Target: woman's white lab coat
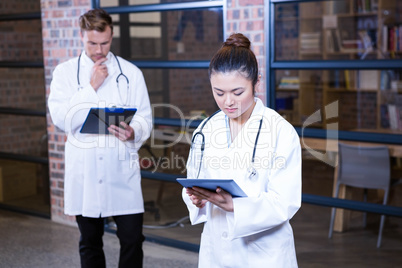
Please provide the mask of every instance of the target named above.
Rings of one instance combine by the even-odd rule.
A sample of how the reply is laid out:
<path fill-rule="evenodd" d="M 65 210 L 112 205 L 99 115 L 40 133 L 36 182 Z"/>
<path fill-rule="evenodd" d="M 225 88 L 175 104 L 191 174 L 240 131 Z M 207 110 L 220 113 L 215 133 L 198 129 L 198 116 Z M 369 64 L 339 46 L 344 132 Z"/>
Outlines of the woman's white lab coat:
<path fill-rule="evenodd" d="M 81 215 L 89 217 L 105 217 L 117 215 L 140 213 L 144 212 L 144 208 L 140 180 L 141 178 L 137 151 L 149 136 L 152 128 L 152 118 L 149 98 L 142 72 L 135 66 L 122 58 L 118 57 L 123 73 L 128 77 L 130 93 L 127 97 L 127 82 L 124 77 L 120 77 L 118 86 L 115 80 L 120 73 L 116 58 L 109 52 L 105 63 L 109 72 L 108 76 L 100 88 L 95 92 L 89 83 L 90 72 L 94 62 L 83 52 L 81 56 L 79 71 L 80 89 L 77 82 L 78 62 L 78 57 L 56 66 L 53 75 L 48 102 L 48 106 L 53 123 L 67 134 L 67 140 L 65 144 L 64 208 L 67 215 Z M 112 135 L 82 134 L 80 131 L 90 107 L 119 107 L 125 104 L 128 106 L 137 108 L 137 112 L 129 125 L 135 130 L 135 141 L 122 142 Z"/>
<path fill-rule="evenodd" d="M 205 136 L 205 149 L 199 178 L 219 179 L 226 178 L 235 180 L 249 197 L 243 198 L 233 198 L 234 212 L 227 212 L 210 203 L 200 210 L 194 206 L 183 188 L 183 198 L 188 208 L 192 224 L 205 223 L 201 239 L 199 262 L 199 268 L 228 267 L 251 268 L 264 267 L 287 268 L 297 267 L 297 262 L 295 250 L 293 232 L 289 222 L 301 206 L 301 151 L 299 138 L 293 127 L 278 114 L 274 111 L 264 106 L 262 102 L 256 98 L 256 105 L 251 116 L 233 142 L 228 146 L 228 129 L 224 113 L 220 112 L 211 118 L 205 125 L 202 132 Z M 196 178 L 199 169 L 200 147 L 202 142 L 201 135 L 198 135 L 191 149 L 187 166 L 187 178 Z M 257 176 L 249 179 L 247 169 L 250 165 L 256 136 L 261 118 L 263 118 L 261 130 L 256 150 L 254 167 L 257 171 Z"/>

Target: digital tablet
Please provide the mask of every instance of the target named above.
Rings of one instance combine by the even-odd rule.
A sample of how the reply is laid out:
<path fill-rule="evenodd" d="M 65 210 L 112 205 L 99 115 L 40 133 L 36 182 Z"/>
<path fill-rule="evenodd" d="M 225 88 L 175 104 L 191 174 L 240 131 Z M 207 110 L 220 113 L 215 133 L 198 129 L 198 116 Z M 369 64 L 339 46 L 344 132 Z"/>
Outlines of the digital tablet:
<path fill-rule="evenodd" d="M 191 188 L 191 187 L 195 186 L 203 188 L 210 190 L 215 191 L 217 187 L 219 187 L 228 192 L 234 197 L 247 197 L 247 196 L 234 180 L 230 179 L 195 179 L 177 178 L 176 180 L 183 186 L 187 188 Z"/>
<path fill-rule="evenodd" d="M 80 131 L 81 133 L 98 134 L 109 134 L 108 127 L 112 125 L 120 126 L 120 122 L 125 122 L 129 124 L 137 110 L 136 108 L 91 108 L 83 125 Z"/>

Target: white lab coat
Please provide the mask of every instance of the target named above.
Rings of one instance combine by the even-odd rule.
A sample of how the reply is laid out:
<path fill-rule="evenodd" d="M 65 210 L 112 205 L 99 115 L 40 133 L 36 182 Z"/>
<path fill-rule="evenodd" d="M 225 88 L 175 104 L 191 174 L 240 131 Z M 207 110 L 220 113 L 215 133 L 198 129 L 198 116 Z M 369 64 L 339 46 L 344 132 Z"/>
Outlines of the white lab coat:
<path fill-rule="evenodd" d="M 256 105 L 250 118 L 243 127 L 241 131 L 228 148 L 228 129 L 224 113 L 220 112 L 211 118 L 206 124 L 202 131 L 205 136 L 205 149 L 199 178 L 221 179 L 226 178 L 235 180 L 249 197 L 243 198 L 233 198 L 234 212 L 227 212 L 208 202 L 205 207 L 200 209 L 193 205 L 183 188 L 183 198 L 188 208 L 191 222 L 193 224 L 205 223 L 201 239 L 199 262 L 199 268 L 227 267 L 252 268 L 268 267 L 283 268 L 290 268 L 297 267 L 297 262 L 292 228 L 289 222 L 301 206 L 301 151 L 299 138 L 293 127 L 276 112 L 264 106 L 262 102 L 256 98 Z M 191 150 L 187 164 L 187 178 L 195 178 L 199 167 L 201 136 L 197 136 Z M 255 162 L 254 166 L 257 171 L 257 175 L 249 180 L 247 169 L 250 165 L 259 124 L 263 116 L 263 122 L 256 149 Z"/>
<path fill-rule="evenodd" d="M 123 72 L 129 80 L 129 89 L 131 93 L 127 96 L 127 82 L 122 76 L 119 80 L 119 86 L 122 97 L 119 97 L 116 79 L 120 72 L 116 59 L 113 54 L 109 52 L 106 63 L 108 70 L 108 76 L 100 88 L 96 92 L 89 83 L 90 77 L 90 72 L 94 62 L 83 52 L 80 59 L 79 74 L 81 88 L 79 88 L 77 80 L 78 58 L 74 58 L 57 66 L 53 73 L 48 102 L 49 111 L 54 125 L 67 133 L 67 139 L 65 147 L 64 211 L 68 215 L 82 215 L 88 217 L 106 217 L 116 215 L 132 214 L 144 212 L 139 162 L 137 153 L 142 144 L 150 135 L 152 127 L 152 113 L 148 93 L 142 72 L 135 66 L 122 58 L 118 57 Z M 128 106 L 137 108 L 137 112 L 130 123 L 135 132 L 135 141 L 122 142 L 112 135 L 81 134 L 80 130 L 88 113 L 90 107 L 105 107 L 122 106 L 127 100 Z"/>

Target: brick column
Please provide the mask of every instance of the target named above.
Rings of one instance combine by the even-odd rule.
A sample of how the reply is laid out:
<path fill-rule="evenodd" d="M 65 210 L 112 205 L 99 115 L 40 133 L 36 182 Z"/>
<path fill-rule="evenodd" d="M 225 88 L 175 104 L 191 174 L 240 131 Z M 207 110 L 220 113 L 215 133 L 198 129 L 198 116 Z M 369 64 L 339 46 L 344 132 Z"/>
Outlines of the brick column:
<path fill-rule="evenodd" d="M 227 35 L 236 32 L 242 33 L 248 37 L 252 43 L 252 49 L 256 56 L 259 66 L 259 71 L 262 76 L 260 87 L 256 89 L 256 96 L 260 98 L 265 104 L 267 93 L 265 73 L 266 61 L 264 41 L 264 1 L 267 6 L 269 1 L 259 0 L 227 0 L 227 14 L 226 31 Z"/>
<path fill-rule="evenodd" d="M 80 54 L 82 47 L 81 40 L 79 36 L 79 31 L 78 20 L 79 16 L 91 8 L 91 0 L 41 0 L 42 24 L 43 48 L 44 67 L 45 71 L 46 97 L 49 95 L 49 88 L 54 68 L 60 63 Z M 75 218 L 64 215 L 64 149 L 65 135 L 53 125 L 49 114 L 47 111 L 48 133 L 48 138 L 50 178 L 51 212 L 51 217 L 54 221 L 71 225 L 75 225 Z"/>

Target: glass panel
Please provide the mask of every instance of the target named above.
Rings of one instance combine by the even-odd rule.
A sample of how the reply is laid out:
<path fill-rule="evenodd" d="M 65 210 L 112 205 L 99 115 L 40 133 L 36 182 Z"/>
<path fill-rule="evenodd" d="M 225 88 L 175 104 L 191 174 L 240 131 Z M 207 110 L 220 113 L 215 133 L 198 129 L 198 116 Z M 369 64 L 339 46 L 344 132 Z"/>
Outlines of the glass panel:
<path fill-rule="evenodd" d="M 182 187 L 177 183 L 157 181 L 143 179 L 142 182 L 145 205 L 144 222 L 144 232 L 145 236 L 150 235 L 159 236 L 194 244 L 199 244 L 203 225 L 191 225 L 188 219 L 188 210 L 182 199 Z"/>
<path fill-rule="evenodd" d="M 128 6 L 127 5 L 133 6 L 138 5 L 158 4 L 173 3 L 177 3 L 194 2 L 194 0 L 100 0 L 100 6 L 103 7 Z M 210 1 L 219 1 L 217 0 L 207 0 Z"/>
<path fill-rule="evenodd" d="M 197 245 L 199 245 L 203 226 L 202 224 L 192 225 L 191 224 L 188 218 L 188 211 L 182 199 L 181 195 L 182 187 L 177 183 L 158 181 L 142 178 L 142 184 L 145 209 L 143 231 L 145 236 L 156 236 L 180 241 Z M 113 218 L 109 218 L 108 227 L 117 231 Z"/>
<path fill-rule="evenodd" d="M 47 157 L 47 130 L 46 132 L 47 125 L 45 117 L 31 116 L 21 116 L 0 114 L 0 122 L 1 126 L 0 133 L 1 138 L 0 141 L 0 152 L 30 155 L 33 156 L 40 156 Z"/>
<path fill-rule="evenodd" d="M 296 70 L 276 71 L 277 86 L 276 91 L 276 110 L 295 126 L 345 130 L 393 133 L 402 133 L 402 69 L 398 70 Z"/>
<path fill-rule="evenodd" d="M 48 169 L 48 165 L 0 159 L 0 203 L 16 207 L 46 214 L 50 214 L 50 203 Z M 44 140 L 47 144 L 47 139 Z"/>
<path fill-rule="evenodd" d="M 402 59 L 402 5 L 402 1 L 388 0 L 377 1 L 341 0 L 339 1 L 322 1 L 298 3 L 284 3 L 275 5 L 275 60 L 337 60 L 354 59 L 358 60 L 375 59 Z"/>
<path fill-rule="evenodd" d="M 0 40 L 7 40 L 7 42 L 0 42 L 0 61 L 43 61 L 42 38 L 41 20 L 17 20 L 15 21 L 2 21 L 0 24 Z"/>
<path fill-rule="evenodd" d="M 184 117 L 189 118 L 197 114 L 202 113 L 209 115 L 218 109 L 213 98 L 207 71 L 206 69 L 142 69 L 150 96 L 151 102 L 154 108 L 154 117 L 179 118 Z"/>
<path fill-rule="evenodd" d="M 209 60 L 221 45 L 223 38 L 223 24 L 222 8 L 217 9 L 177 11 L 125 14 L 113 15 L 115 27 L 115 32 L 112 47 L 112 51 L 121 56 L 129 60 L 144 60 L 148 59 L 159 60 Z"/>
<path fill-rule="evenodd" d="M 36 68 L 0 68 L 0 107 L 7 107 L 29 109 L 40 110 L 45 111 L 46 103 L 44 89 L 44 70 Z"/>
<path fill-rule="evenodd" d="M 15 14 L 21 14 L 26 13 L 41 12 L 41 5 L 40 1 L 0 1 L 0 14 L 8 14 L 6 15 Z"/>

